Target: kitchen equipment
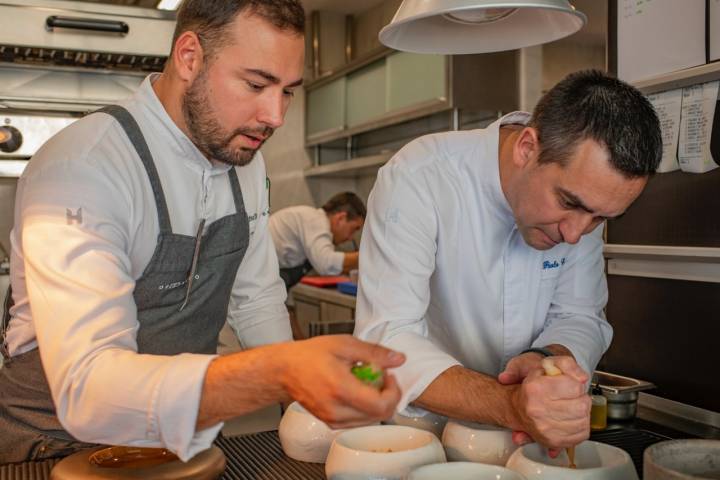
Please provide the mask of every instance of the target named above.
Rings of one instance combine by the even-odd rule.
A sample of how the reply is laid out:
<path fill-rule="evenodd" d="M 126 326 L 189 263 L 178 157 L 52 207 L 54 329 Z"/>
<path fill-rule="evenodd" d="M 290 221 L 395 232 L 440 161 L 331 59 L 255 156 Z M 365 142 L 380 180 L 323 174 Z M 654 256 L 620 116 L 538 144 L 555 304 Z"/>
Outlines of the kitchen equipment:
<path fill-rule="evenodd" d="M 602 395 L 607 398 L 607 417 L 611 420 L 628 420 L 634 418 L 637 410 L 637 406 L 638 392 L 649 389 L 655 388 L 655 385 L 649 382 L 601 371 L 595 371 L 592 380 L 592 384 L 597 384 L 602 391 Z"/>
<path fill-rule="evenodd" d="M 638 480 L 637 472 L 628 453 L 616 447 L 592 441 L 585 441 L 576 446 L 575 453 L 576 469 L 567 468 L 569 460 L 565 451 L 561 451 L 557 458 L 550 458 L 547 449 L 536 443 L 525 445 L 514 452 L 508 461 L 506 467 L 522 474 L 529 480 Z"/>
<path fill-rule="evenodd" d="M 464 54 L 494 52 L 532 46 L 559 39 L 578 31 L 587 21 L 586 16 L 577 10 L 567 0 L 403 0 L 391 23 L 381 30 L 379 37 L 382 44 L 397 50 L 419 53 Z"/>
<path fill-rule="evenodd" d="M 225 471 L 226 461 L 225 456 L 218 447 L 214 446 L 200 453 L 187 462 L 182 462 L 173 455 L 163 455 L 160 449 L 147 449 L 131 447 L 103 447 L 81 451 L 67 457 L 56 464 L 50 474 L 50 480 L 75 480 L 79 478 L 87 480 L 122 480 L 129 479 L 180 480 L 215 480 Z M 113 463 L 113 458 L 118 460 Z"/>
<path fill-rule="evenodd" d="M 123 99 L 133 92 L 148 72 L 162 70 L 170 50 L 175 26 L 175 13 L 165 11 L 86 2 L 55 0 L 0 0 L 0 108 L 27 110 L 87 112 Z"/>
<path fill-rule="evenodd" d="M 442 443 L 449 461 L 457 461 L 476 462 L 495 465 L 504 466 L 511 455 L 518 447 L 512 442 L 512 431 L 501 427 L 490 425 L 485 425 L 457 420 L 449 420 L 445 428 L 442 437 Z"/>
<path fill-rule="evenodd" d="M 703 479 L 720 479 L 720 440 L 685 439 L 687 440 L 676 440 L 664 441 L 651 446 L 644 452 L 644 479 L 649 480 L 680 480 Z"/>
<path fill-rule="evenodd" d="M 329 480 L 351 480 L 363 478 L 369 478 L 389 480 L 400 480 L 415 468 L 423 465 L 442 462 L 446 460 L 442 446 L 436 436 L 429 432 L 409 427 L 396 425 L 380 425 L 350 429 L 338 435 L 333 442 L 326 463 L 326 475 Z"/>
<path fill-rule="evenodd" d="M 293 402 L 286 410 L 279 424 L 279 437 L 283 450 L 289 457 L 303 462 L 324 463 L 326 459 L 332 442 L 338 434 L 345 431 L 341 429 L 335 430 L 314 416 L 297 402 Z"/>
<path fill-rule="evenodd" d="M 349 281 L 349 277 L 341 276 L 303 276 L 299 283 L 321 288 L 326 287 L 335 287 L 338 283 L 343 282 Z"/>
<path fill-rule="evenodd" d="M 455 480 L 525 480 L 525 477 L 518 473 L 499 466 L 467 462 L 451 462 L 446 463 L 427 465 L 414 470 L 408 475 L 407 480 L 435 480 L 444 478 Z"/>

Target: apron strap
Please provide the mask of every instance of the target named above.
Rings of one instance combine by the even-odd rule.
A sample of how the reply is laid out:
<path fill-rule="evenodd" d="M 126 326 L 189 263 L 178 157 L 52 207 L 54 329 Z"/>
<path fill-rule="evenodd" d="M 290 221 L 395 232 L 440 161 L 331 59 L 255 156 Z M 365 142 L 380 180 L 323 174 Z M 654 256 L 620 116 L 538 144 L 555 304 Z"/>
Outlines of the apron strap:
<path fill-rule="evenodd" d="M 244 202 L 237 172 L 235 167 L 231 167 L 229 171 L 228 170 L 228 175 L 236 209 L 236 212 L 244 214 L 245 212 Z"/>
<path fill-rule="evenodd" d="M 116 105 L 111 105 L 95 111 L 110 115 L 115 118 L 122 127 L 144 165 L 154 194 L 160 230 L 160 234 L 172 234 L 172 229 L 169 214 L 162 186 L 153 158 L 145 139 L 136 121 L 126 108 Z"/>

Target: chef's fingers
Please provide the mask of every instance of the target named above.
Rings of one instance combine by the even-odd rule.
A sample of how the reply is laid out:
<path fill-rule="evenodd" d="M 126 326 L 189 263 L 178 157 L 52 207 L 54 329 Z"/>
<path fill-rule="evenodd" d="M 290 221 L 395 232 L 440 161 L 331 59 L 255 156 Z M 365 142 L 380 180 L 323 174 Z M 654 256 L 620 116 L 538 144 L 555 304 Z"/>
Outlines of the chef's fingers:
<path fill-rule="evenodd" d="M 340 394 L 339 399 L 355 410 L 363 412 L 368 416 L 377 420 L 382 420 L 390 418 L 394 413 L 401 396 L 401 392 L 396 379 L 393 375 L 385 374 L 384 383 L 382 390 L 363 384 L 356 379 L 352 388 L 347 388 Z"/>
<path fill-rule="evenodd" d="M 362 341 L 351 336 L 347 335 L 342 337 L 342 348 L 336 352 L 336 355 L 347 360 L 352 363 L 359 361 L 372 364 L 383 369 L 397 367 L 403 364 L 405 360 L 405 355 L 401 353 L 387 348 L 381 345 Z"/>
<path fill-rule="evenodd" d="M 533 442 L 532 437 L 525 432 L 521 431 L 512 431 L 512 440 L 514 444 L 518 446 L 522 446 Z"/>
<path fill-rule="evenodd" d="M 563 375 L 569 376 L 578 382 L 584 384 L 589 380 L 589 376 L 578 364 L 575 359 L 569 356 L 557 356 L 552 358 L 553 362 L 557 368 L 561 370 Z"/>
<path fill-rule="evenodd" d="M 522 379 L 521 375 L 516 371 L 509 371 L 505 371 L 500 373 L 498 377 L 498 382 L 503 385 L 511 385 L 521 383 Z"/>
<path fill-rule="evenodd" d="M 565 400 L 570 400 L 588 397 L 587 392 L 586 385 L 568 376 L 562 375 L 553 377 L 546 377 L 538 380 L 539 384 L 539 390 L 543 393 L 543 397 L 550 401 Z"/>
<path fill-rule="evenodd" d="M 340 398 L 332 410 L 332 416 L 322 419 L 332 428 L 348 428 L 366 425 L 388 419 L 394 414 L 396 406 L 400 398 L 400 390 L 395 379 L 392 375 L 387 375 L 385 381 L 384 389 L 381 391 L 358 382 L 357 388 L 350 388 L 346 390 L 347 396 L 343 395 L 344 398 Z"/>

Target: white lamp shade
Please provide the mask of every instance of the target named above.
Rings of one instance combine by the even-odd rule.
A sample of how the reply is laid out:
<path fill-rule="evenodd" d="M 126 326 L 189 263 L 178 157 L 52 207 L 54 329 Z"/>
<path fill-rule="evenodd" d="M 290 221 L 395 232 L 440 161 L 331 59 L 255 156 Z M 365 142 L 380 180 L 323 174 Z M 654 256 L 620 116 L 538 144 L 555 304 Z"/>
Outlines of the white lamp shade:
<path fill-rule="evenodd" d="M 460 54 L 484 53 L 521 48 L 553 41 L 577 32 L 586 22 L 586 16 L 577 10 L 566 0 L 509 0 L 503 1 L 481 0 L 404 0 L 391 23 L 381 30 L 379 37 L 382 44 L 397 50 L 417 53 Z"/>

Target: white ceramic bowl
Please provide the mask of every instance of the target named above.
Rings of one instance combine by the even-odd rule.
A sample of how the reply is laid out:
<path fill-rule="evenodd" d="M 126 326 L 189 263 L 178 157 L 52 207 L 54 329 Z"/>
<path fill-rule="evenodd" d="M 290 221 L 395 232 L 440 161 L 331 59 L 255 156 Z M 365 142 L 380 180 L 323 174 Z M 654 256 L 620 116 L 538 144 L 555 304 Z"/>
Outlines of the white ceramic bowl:
<path fill-rule="evenodd" d="M 489 425 L 484 425 L 456 420 L 450 420 L 445 427 L 442 437 L 442 442 L 449 461 L 459 461 L 476 462 L 494 465 L 504 466 L 511 455 L 518 447 L 512 442 L 512 431 L 501 427 Z"/>
<path fill-rule="evenodd" d="M 414 470 L 408 475 L 407 480 L 436 480 L 440 479 L 457 480 L 527 480 L 521 474 L 500 466 L 468 462 L 451 462 L 446 463 L 427 465 Z"/>
<path fill-rule="evenodd" d="M 664 441 L 651 446 L 644 451 L 644 479 L 649 480 L 676 480 L 703 479 L 720 479 L 720 440 L 686 439 L 688 440 L 678 440 Z"/>
<path fill-rule="evenodd" d="M 569 460 L 564 449 L 556 459 L 550 458 L 547 453 L 547 449 L 535 443 L 526 445 L 516 450 L 507 462 L 506 467 L 522 474 L 529 480 L 541 479 L 546 480 L 638 480 L 638 476 L 630 456 L 625 451 L 613 446 L 592 441 L 584 441 L 575 448 L 575 462 L 577 469 L 568 469 Z"/>
<path fill-rule="evenodd" d="M 347 480 L 368 479 L 399 480 L 403 478 L 412 470 L 422 465 L 445 462 L 445 456 L 441 443 L 435 435 L 429 432 L 405 426 L 393 425 L 379 425 L 346 430 L 337 436 L 333 442 L 328 455 L 325 470 L 328 480 Z"/>
<path fill-rule="evenodd" d="M 286 455 L 293 459 L 306 462 L 321 463 L 325 462 L 331 443 L 338 434 L 345 430 L 334 430 L 311 414 L 297 402 L 293 402 L 287 409 L 282 418 L 279 425 L 279 436 L 282 447 Z"/>
<path fill-rule="evenodd" d="M 411 417 L 397 413 L 389 420 L 388 420 L 383 423 L 390 425 L 401 425 L 408 426 L 431 432 L 441 439 L 444 428 L 448 422 L 448 418 L 444 416 L 430 412 L 425 412 L 423 415 Z"/>

